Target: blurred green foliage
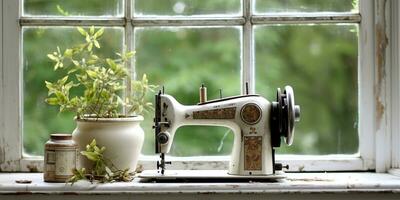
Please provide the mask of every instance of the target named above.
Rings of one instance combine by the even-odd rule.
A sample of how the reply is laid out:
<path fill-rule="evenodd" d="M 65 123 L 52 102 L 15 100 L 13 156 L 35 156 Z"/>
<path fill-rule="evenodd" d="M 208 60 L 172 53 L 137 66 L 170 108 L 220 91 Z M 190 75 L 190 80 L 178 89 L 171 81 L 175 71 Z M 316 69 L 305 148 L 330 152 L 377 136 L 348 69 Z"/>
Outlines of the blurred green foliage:
<path fill-rule="evenodd" d="M 329 24 L 331 25 L 281 25 L 257 26 L 254 31 L 255 45 L 256 91 L 270 100 L 275 100 L 275 89 L 289 84 L 294 87 L 296 102 L 302 106 L 302 120 L 296 127 L 294 146 L 278 149 L 282 153 L 319 154 L 354 153 L 358 151 L 357 120 L 357 86 L 358 25 Z M 219 98 L 219 89 L 223 88 L 223 96 L 240 94 L 241 54 L 241 27 L 135 27 L 134 42 L 137 53 L 135 67 L 138 75 L 146 73 L 151 83 L 165 86 L 166 93 L 174 95 L 181 104 L 194 104 L 198 102 L 198 88 L 203 83 L 207 86 L 209 99 Z M 57 113 L 57 109 L 43 103 L 47 93 L 43 80 L 58 80 L 52 69 L 52 63 L 46 58 L 46 54 L 53 51 L 55 44 L 65 47 L 75 43 L 80 38 L 74 27 L 31 27 L 23 29 L 24 123 L 24 146 L 27 153 L 42 154 L 44 143 L 52 132 L 71 132 L 75 127 L 72 115 Z M 229 129 L 220 127 L 183 127 L 177 132 L 171 154 L 178 156 L 211 155 L 230 154 L 233 136 Z M 239 0 L 222 1 L 166 0 L 161 2 L 153 0 L 136 0 L 135 9 L 143 14 L 181 15 L 204 14 L 214 14 L 218 12 L 237 13 L 240 8 Z M 72 14 L 108 15 L 123 12 L 118 9 L 120 1 L 96 1 L 98 9 L 90 4 L 91 1 L 75 1 L 25 0 L 25 13 L 42 14 L 49 13 L 53 15 Z M 319 11 L 349 11 L 354 9 L 356 5 L 352 0 L 300 1 L 257 0 L 258 11 L 262 11 L 264 6 L 280 8 L 300 8 L 299 11 L 317 11 L 309 8 L 315 8 Z M 123 28 L 106 28 L 102 41 L 102 54 L 111 57 L 123 48 Z M 145 114 L 145 121 L 142 125 L 146 132 L 143 153 L 154 154 L 154 133 L 151 128 L 153 113 Z M 64 11 L 57 11 L 57 5 Z"/>
<path fill-rule="evenodd" d="M 101 16 L 105 15 L 110 16 L 123 16 L 124 6 L 124 0 L 24 0 L 24 4 L 23 9 L 25 15 L 40 15 L 63 16 L 69 15 L 78 16 Z"/>
<path fill-rule="evenodd" d="M 296 153 L 311 154 L 354 153 L 358 151 L 357 112 L 358 103 L 357 94 L 357 86 L 358 39 L 357 35 L 358 31 L 357 25 L 335 25 L 304 25 L 258 26 L 255 30 L 256 52 L 256 91 L 271 100 L 276 98 L 276 88 L 291 85 L 294 89 L 296 103 L 301 106 L 301 121 L 296 126 L 294 141 L 292 146 L 279 148 L 278 153 Z"/>
<path fill-rule="evenodd" d="M 241 5 L 240 0 L 162 0 L 162 4 L 160 0 L 134 0 L 135 14 L 142 15 L 199 15 L 222 14 L 240 14 L 241 9 Z"/>
<path fill-rule="evenodd" d="M 223 88 L 223 96 L 236 95 L 240 94 L 240 28 L 142 28 L 135 31 L 135 44 L 138 51 L 136 63 L 136 70 L 140 73 L 147 73 L 154 84 L 165 86 L 165 92 L 175 97 L 180 103 L 188 105 L 198 104 L 199 99 L 199 87 L 203 82 L 207 88 L 209 99 L 219 98 L 219 89 Z M 233 137 L 228 128 L 219 127 L 183 127 L 179 129 L 174 139 L 171 153 L 178 156 L 193 155 L 216 154 L 230 154 Z M 150 115 L 145 116 L 145 121 L 142 126 L 147 134 L 145 138 L 145 143 L 143 152 L 149 154 L 154 152 L 154 134 L 151 128 L 153 113 Z"/>
<path fill-rule="evenodd" d="M 262 13 L 269 12 L 358 12 L 358 0 L 254 0 L 255 4 L 256 12 Z"/>

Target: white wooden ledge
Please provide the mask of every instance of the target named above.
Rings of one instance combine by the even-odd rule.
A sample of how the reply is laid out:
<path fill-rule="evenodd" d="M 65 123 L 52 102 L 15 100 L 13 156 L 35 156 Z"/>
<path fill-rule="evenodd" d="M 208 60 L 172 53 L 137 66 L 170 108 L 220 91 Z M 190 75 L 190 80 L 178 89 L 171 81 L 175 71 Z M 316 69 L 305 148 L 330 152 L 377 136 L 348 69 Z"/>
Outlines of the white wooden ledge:
<path fill-rule="evenodd" d="M 136 179 L 132 182 L 126 183 L 94 184 L 84 181 L 80 181 L 72 186 L 64 183 L 49 183 L 43 182 L 42 173 L 0 173 L 0 194 L 63 194 L 113 194 L 117 193 L 148 194 L 196 193 L 197 194 L 222 193 L 226 194 L 245 193 L 344 193 L 352 192 L 369 193 L 385 193 L 398 194 L 400 200 L 400 177 L 388 174 L 370 173 L 288 173 L 287 178 L 277 182 L 245 182 L 211 183 L 176 183 L 172 182 L 164 183 L 150 183 L 140 182 L 140 179 Z M 19 184 L 14 181 L 23 179 L 32 180 L 31 184 Z"/>

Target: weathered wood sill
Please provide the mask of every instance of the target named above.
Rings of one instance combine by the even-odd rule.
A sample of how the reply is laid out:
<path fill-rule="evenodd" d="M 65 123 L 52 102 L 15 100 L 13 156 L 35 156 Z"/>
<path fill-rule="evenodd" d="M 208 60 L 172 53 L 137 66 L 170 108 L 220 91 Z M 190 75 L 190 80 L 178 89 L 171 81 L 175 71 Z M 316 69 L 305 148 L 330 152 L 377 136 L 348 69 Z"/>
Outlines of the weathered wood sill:
<path fill-rule="evenodd" d="M 363 193 L 389 193 L 400 194 L 400 177 L 395 175 L 380 173 L 361 173 L 287 173 L 287 178 L 277 182 L 260 182 L 256 180 L 249 182 L 196 182 L 178 183 L 173 181 L 166 183 L 143 182 L 138 178 L 129 183 L 93 184 L 84 181 L 76 183 L 73 185 L 62 183 L 47 183 L 43 182 L 42 173 L 0 173 L 0 194 L 80 194 L 164 194 L 183 193 L 188 194 L 192 193 L 201 194 L 216 194 L 220 193 L 227 194 L 233 194 L 238 193 L 243 194 L 248 193 L 250 194 L 279 193 L 352 193 L 356 192 Z M 18 184 L 14 181 L 23 179 L 32 180 L 31 184 Z"/>

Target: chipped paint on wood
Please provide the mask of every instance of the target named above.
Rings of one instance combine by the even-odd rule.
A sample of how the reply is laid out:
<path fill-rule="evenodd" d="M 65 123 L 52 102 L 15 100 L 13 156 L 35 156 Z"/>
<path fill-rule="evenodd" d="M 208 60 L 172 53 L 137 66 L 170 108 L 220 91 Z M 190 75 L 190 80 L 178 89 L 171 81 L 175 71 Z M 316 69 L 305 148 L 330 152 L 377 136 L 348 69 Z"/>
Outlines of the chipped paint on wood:
<path fill-rule="evenodd" d="M 5 159 L 5 153 L 4 149 L 0 147 L 0 163 L 4 163 Z M 3 141 L 0 141 L 0 146 L 4 146 L 2 145 L 3 143 Z M 1 136 L 0 139 L 1 140 L 2 140 Z"/>
<path fill-rule="evenodd" d="M 289 181 L 293 181 L 310 182 L 316 182 L 320 181 L 325 182 L 332 182 L 336 180 L 332 178 L 326 178 L 319 176 L 314 176 L 316 177 L 312 177 L 296 178 L 292 178 L 290 177 L 285 179 L 285 180 Z"/>
<path fill-rule="evenodd" d="M 36 165 L 32 164 L 29 164 L 25 167 L 30 170 L 28 171 L 30 172 L 39 172 L 38 167 Z"/>
<path fill-rule="evenodd" d="M 30 159 L 25 158 L 20 161 L 21 170 L 25 172 L 42 172 L 44 168 L 44 163 L 42 159 L 36 159 L 28 158 Z"/>
<path fill-rule="evenodd" d="M 248 182 L 234 182 L 230 183 L 222 182 L 211 182 L 207 183 L 197 182 L 176 182 L 172 180 L 167 183 L 163 182 L 146 182 L 145 180 L 137 178 L 132 182 L 122 183 L 106 183 L 108 184 L 91 183 L 87 181 L 79 181 L 72 186 L 64 183 L 47 183 L 43 182 L 43 174 L 39 173 L 16 173 L 12 174 L 0 174 L 0 194 L 16 194 L 22 192 L 48 194 L 70 194 L 74 195 L 93 194 L 115 194 L 119 193 L 132 194 L 210 194 L 251 194 L 259 194 L 276 193 L 280 194 L 287 193 L 305 194 L 312 193 L 350 193 L 361 192 L 376 193 L 381 192 L 400 193 L 400 177 L 387 174 L 363 173 L 286 173 L 287 178 L 276 182 L 261 181 L 255 180 Z M 23 179 L 32 180 L 32 184 L 24 185 L 14 183 L 19 179 Z M 197 173 L 195 171 L 187 173 Z"/>
<path fill-rule="evenodd" d="M 381 128 L 379 127 L 381 123 L 380 122 L 382 119 L 385 111 L 385 107 L 381 100 L 380 101 L 379 97 L 376 97 L 376 121 L 378 125 L 377 129 Z"/>
<path fill-rule="evenodd" d="M 390 39 L 391 9 L 391 1 L 387 0 L 375 0 L 375 26 L 374 24 L 375 32 L 375 78 L 374 82 L 375 116 L 375 156 L 376 172 L 386 172 L 390 168 L 391 158 L 391 136 L 392 130 L 391 119 L 392 111 L 391 92 L 392 88 L 391 81 L 391 48 L 392 48 Z"/>
<path fill-rule="evenodd" d="M 376 130 L 380 129 L 381 122 L 385 113 L 385 108 L 384 103 L 382 99 L 382 95 L 384 94 L 385 90 L 385 85 L 384 81 L 386 77 L 386 72 L 385 68 L 386 60 L 386 53 L 388 45 L 388 38 L 386 30 L 386 0 L 377 1 L 376 10 L 376 15 L 375 32 L 376 42 L 375 46 L 376 70 L 375 93 L 375 98 L 376 102 L 375 106 L 376 116 L 376 121 L 377 125 Z"/>
<path fill-rule="evenodd" d="M 3 172 L 12 172 L 19 171 L 20 164 L 19 160 L 14 160 L 12 161 L 9 160 L 5 161 L 6 162 L 0 164 L 0 171 Z"/>

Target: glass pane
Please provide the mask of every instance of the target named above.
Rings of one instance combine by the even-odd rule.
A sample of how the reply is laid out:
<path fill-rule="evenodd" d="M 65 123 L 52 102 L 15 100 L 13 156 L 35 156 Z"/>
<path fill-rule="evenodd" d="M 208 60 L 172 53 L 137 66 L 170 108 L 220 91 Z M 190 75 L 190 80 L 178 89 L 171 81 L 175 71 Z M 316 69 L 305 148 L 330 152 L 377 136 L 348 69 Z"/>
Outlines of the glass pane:
<path fill-rule="evenodd" d="M 80 44 L 85 42 L 85 38 L 78 32 L 76 28 L 70 27 L 55 28 L 51 27 L 30 27 L 28 28 L 23 28 L 23 74 L 24 106 L 23 126 L 24 136 L 24 149 L 27 154 L 43 155 L 44 145 L 49 138 L 49 134 L 62 132 L 71 133 L 75 127 L 74 117 L 74 113 L 66 113 L 58 114 L 58 107 L 49 105 L 44 102 L 47 95 L 47 89 L 45 85 L 45 80 L 52 82 L 62 77 L 61 71 L 53 72 L 54 62 L 47 58 L 47 54 L 56 51 L 58 45 L 62 52 L 66 47 L 71 47 L 75 44 Z M 122 28 L 106 28 L 104 33 L 100 40 L 101 48 L 96 50 L 97 54 L 101 56 L 115 57 L 115 52 L 121 51 L 124 33 Z"/>
<path fill-rule="evenodd" d="M 214 155 L 230 155 L 232 148 L 234 136 L 232 132 L 229 128 L 222 127 L 200 126 L 185 126 L 178 129 L 177 133 L 175 136 L 173 144 L 170 151 L 171 153 L 168 155 L 181 156 L 191 156 Z M 154 146 L 153 151 L 148 153 L 154 153 Z M 154 140 L 151 141 L 154 142 Z"/>
<path fill-rule="evenodd" d="M 276 88 L 290 85 L 294 88 L 295 102 L 301 106 L 301 121 L 296 126 L 294 141 L 292 146 L 288 147 L 284 145 L 279 149 L 279 153 L 314 154 L 349 154 L 358 152 L 358 114 L 357 93 L 358 29 L 357 25 L 339 25 L 282 25 L 260 26 L 255 29 L 256 55 L 256 91 L 272 100 L 276 100 Z"/>
<path fill-rule="evenodd" d="M 255 11 L 258 13 L 270 13 L 281 12 L 285 13 L 290 12 L 358 12 L 358 0 L 255 0 Z"/>
<path fill-rule="evenodd" d="M 124 6 L 124 0 L 67 0 L 24 0 L 23 8 L 24 10 L 24 15 L 34 15 L 57 16 L 123 16 Z"/>
<path fill-rule="evenodd" d="M 165 92 L 175 97 L 177 101 L 183 104 L 190 105 L 197 104 L 199 100 L 198 94 L 200 85 L 204 83 L 208 89 L 208 99 L 214 99 L 219 98 L 219 89 L 223 88 L 223 96 L 234 95 L 240 94 L 240 29 L 236 27 L 234 28 L 143 28 L 135 30 L 135 43 L 137 52 L 136 57 L 136 71 L 140 74 L 147 73 L 150 81 L 156 84 L 165 86 Z M 174 146 L 171 153 L 176 156 L 229 154 L 233 138 L 228 129 L 217 127 L 193 127 L 189 128 L 183 127 L 177 131 L 174 141 Z M 145 122 L 141 124 L 146 133 L 143 154 L 154 154 L 154 130 L 151 129 L 154 117 L 154 113 L 148 113 L 145 117 Z M 224 147 L 219 147 L 222 143 Z M 186 148 L 188 144 L 191 148 Z"/>
<path fill-rule="evenodd" d="M 134 0 L 135 16 L 142 15 L 199 15 L 209 15 L 232 14 L 241 14 L 241 0 L 162 0 L 164 1 L 156 0 Z"/>

